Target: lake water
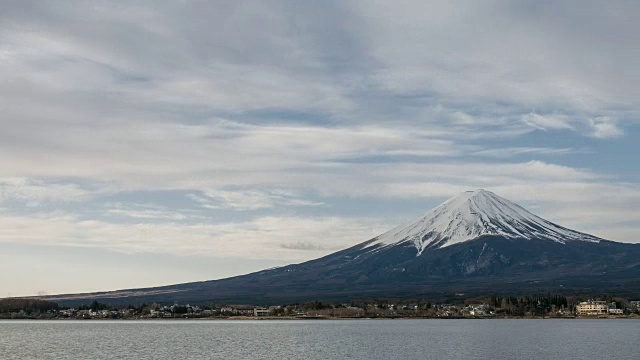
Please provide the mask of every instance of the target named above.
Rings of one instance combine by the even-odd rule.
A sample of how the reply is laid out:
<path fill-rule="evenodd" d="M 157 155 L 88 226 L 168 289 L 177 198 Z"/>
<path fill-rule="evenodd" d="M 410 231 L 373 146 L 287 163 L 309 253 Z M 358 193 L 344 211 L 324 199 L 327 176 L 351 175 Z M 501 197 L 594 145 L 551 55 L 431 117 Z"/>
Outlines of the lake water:
<path fill-rule="evenodd" d="M 0 321 L 0 359 L 264 359 L 537 359 L 640 359 L 640 320 L 628 319 L 570 319 L 448 320 L 429 319 L 425 320 L 352 320 L 228 321 Z"/>

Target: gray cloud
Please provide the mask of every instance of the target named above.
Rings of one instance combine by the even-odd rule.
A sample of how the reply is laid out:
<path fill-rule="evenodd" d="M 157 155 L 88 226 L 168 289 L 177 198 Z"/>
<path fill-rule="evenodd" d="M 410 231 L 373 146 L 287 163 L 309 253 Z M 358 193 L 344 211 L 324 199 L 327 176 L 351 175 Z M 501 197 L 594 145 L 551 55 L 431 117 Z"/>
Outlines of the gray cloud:
<path fill-rule="evenodd" d="M 343 246 L 338 246 L 328 247 L 321 244 L 316 244 L 308 242 L 304 242 L 298 241 L 299 242 L 281 244 L 280 247 L 284 249 L 290 250 L 313 251 L 335 251 L 343 249 Z"/>

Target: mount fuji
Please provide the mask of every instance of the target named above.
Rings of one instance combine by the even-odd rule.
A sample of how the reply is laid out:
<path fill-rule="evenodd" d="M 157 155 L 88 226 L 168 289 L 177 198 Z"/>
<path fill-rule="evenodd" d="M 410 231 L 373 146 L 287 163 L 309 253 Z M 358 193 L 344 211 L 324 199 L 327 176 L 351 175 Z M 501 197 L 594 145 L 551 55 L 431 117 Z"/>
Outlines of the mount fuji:
<path fill-rule="evenodd" d="M 339 300 L 385 298 L 442 298 L 462 293 L 468 296 L 499 294 L 511 295 L 546 292 L 581 295 L 609 294 L 640 296 L 640 245 L 614 242 L 566 228 L 536 216 L 520 206 L 489 191 L 477 190 L 457 195 L 417 219 L 357 245 L 315 260 L 224 279 L 151 288 L 97 293 L 50 296 L 45 298 L 64 304 L 86 303 L 94 299 L 111 303 L 160 302 L 203 303 L 212 302 L 269 304 L 318 300 Z"/>

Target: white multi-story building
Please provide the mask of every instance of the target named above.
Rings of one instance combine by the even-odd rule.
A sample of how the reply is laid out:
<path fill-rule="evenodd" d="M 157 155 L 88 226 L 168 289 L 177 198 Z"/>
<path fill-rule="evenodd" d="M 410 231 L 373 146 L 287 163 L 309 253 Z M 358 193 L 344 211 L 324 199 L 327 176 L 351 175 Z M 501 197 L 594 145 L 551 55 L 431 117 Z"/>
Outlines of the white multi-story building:
<path fill-rule="evenodd" d="M 580 302 L 576 307 L 576 315 L 603 315 L 608 313 L 608 305 L 606 301 L 598 301 L 591 300 L 584 302 Z"/>

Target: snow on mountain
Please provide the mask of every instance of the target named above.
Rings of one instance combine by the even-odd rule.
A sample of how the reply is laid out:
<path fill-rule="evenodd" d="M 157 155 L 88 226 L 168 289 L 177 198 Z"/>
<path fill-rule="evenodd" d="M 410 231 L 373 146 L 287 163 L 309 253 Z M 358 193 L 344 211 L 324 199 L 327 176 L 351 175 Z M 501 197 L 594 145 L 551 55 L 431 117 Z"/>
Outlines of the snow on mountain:
<path fill-rule="evenodd" d="M 538 239 L 549 240 L 564 244 L 567 241 L 579 241 L 600 242 L 600 238 L 565 228 L 534 215 L 518 205 L 507 200 L 489 191 L 480 189 L 480 190 L 464 192 L 448 200 L 415 221 L 397 227 L 379 236 L 368 243 L 367 247 L 378 245 L 385 246 L 410 243 L 416 247 L 419 256 L 425 249 L 432 247 L 440 248 L 472 240 L 484 235 L 494 235 L 509 238 Z"/>

